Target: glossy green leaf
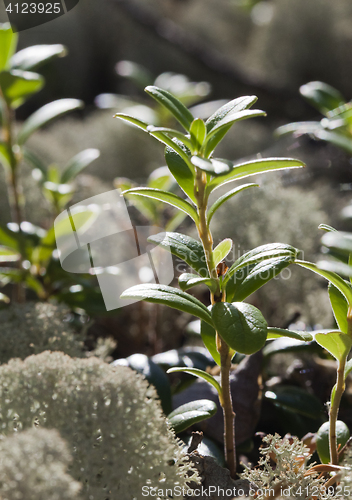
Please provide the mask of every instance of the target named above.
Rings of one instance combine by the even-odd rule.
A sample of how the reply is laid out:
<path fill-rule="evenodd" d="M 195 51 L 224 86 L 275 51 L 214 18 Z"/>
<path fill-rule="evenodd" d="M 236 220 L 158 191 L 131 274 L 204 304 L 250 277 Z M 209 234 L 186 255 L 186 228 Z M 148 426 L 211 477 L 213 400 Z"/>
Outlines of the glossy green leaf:
<path fill-rule="evenodd" d="M 292 256 L 281 257 L 281 256 L 263 260 L 265 261 L 260 262 L 254 266 L 250 266 L 249 272 L 241 274 L 242 268 L 239 273 L 240 279 L 238 279 L 238 275 L 236 272 L 229 282 L 228 281 L 226 288 L 228 300 L 235 301 L 242 301 L 281 273 L 286 268 L 293 263 L 294 259 Z"/>
<path fill-rule="evenodd" d="M 149 125 L 149 124 L 143 121 L 133 117 L 124 113 L 118 113 L 113 116 L 116 118 L 118 118 L 131 124 L 141 129 L 146 132 Z"/>
<path fill-rule="evenodd" d="M 296 264 L 297 264 L 310 270 L 323 277 L 333 284 L 345 297 L 348 302 L 349 306 L 352 307 L 352 290 L 348 283 L 344 281 L 341 277 L 334 273 L 330 271 L 326 271 L 320 268 L 315 264 L 308 262 L 304 261 L 296 260 Z"/>
<path fill-rule="evenodd" d="M 284 337 L 290 338 L 306 342 L 307 341 L 312 341 L 313 337 L 311 333 L 302 331 L 296 331 L 285 329 L 273 327 L 268 327 L 267 332 L 267 340 L 279 338 Z"/>
<path fill-rule="evenodd" d="M 226 103 L 214 112 L 206 121 L 207 131 L 211 132 L 216 125 L 228 116 L 234 113 L 240 112 L 251 107 L 258 99 L 256 96 L 243 96 Z"/>
<path fill-rule="evenodd" d="M 344 98 L 340 92 L 331 86 L 325 83 L 318 81 L 312 81 L 300 87 L 300 93 L 308 102 L 322 113 L 325 114 L 329 111 L 339 106 L 345 102 Z"/>
<path fill-rule="evenodd" d="M 327 464 L 330 463 L 330 446 L 329 444 L 330 422 L 325 422 L 318 430 L 316 434 L 316 441 L 317 451 L 320 459 L 323 464 Z M 348 427 L 343 421 L 337 420 L 336 423 L 336 432 L 337 446 L 343 447 L 346 443 L 350 436 L 350 432 Z"/>
<path fill-rule="evenodd" d="M 184 106 L 184 104 L 167 91 L 163 89 L 153 86 L 149 86 L 145 88 L 146 93 L 152 97 L 160 104 L 167 109 L 186 130 L 189 131 L 193 121 L 193 117 L 189 110 Z"/>
<path fill-rule="evenodd" d="M 0 25 L 0 48 L 1 46 L 0 55 L 0 72 L 7 69 L 9 65 L 9 62 L 16 49 L 18 36 L 17 33 L 13 33 L 10 23 L 4 23 Z"/>
<path fill-rule="evenodd" d="M 334 316 L 337 324 L 340 330 L 344 333 L 348 334 L 348 324 L 347 320 L 348 308 L 348 304 L 346 299 L 344 295 L 330 282 L 328 288 L 330 302 L 332 307 Z"/>
<path fill-rule="evenodd" d="M 215 265 L 216 266 L 226 258 L 230 252 L 232 248 L 233 244 L 232 239 L 228 238 L 222 241 L 217 245 L 213 251 L 214 266 Z"/>
<path fill-rule="evenodd" d="M 271 171 L 292 168 L 296 168 L 305 167 L 304 163 L 298 160 L 287 158 L 266 158 L 247 162 L 235 165 L 233 169 L 229 174 L 219 177 L 217 177 L 211 180 L 207 187 L 207 191 L 209 192 L 227 183 L 244 178 L 252 175 L 261 174 Z"/>
<path fill-rule="evenodd" d="M 160 133 L 166 134 L 172 136 L 172 137 L 177 139 L 184 144 L 187 148 L 191 150 L 193 146 L 191 140 L 186 135 L 181 132 L 174 129 L 163 127 L 156 127 L 150 124 L 147 128 L 147 132 L 151 133 L 152 135 L 159 132 Z"/>
<path fill-rule="evenodd" d="M 276 257 L 290 257 L 293 259 L 296 257 L 298 250 L 291 246 L 291 245 L 279 243 L 273 243 L 271 244 L 262 245 L 244 254 L 238 259 L 234 263 L 230 268 L 226 274 L 224 281 L 224 283 L 227 283 L 231 277 L 236 271 L 253 264 L 257 264 L 262 261 Z"/>
<path fill-rule="evenodd" d="M 181 432 L 185 430 L 194 424 L 209 418 L 215 414 L 217 410 L 217 405 L 213 401 L 207 400 L 197 400 L 187 403 L 179 407 L 169 414 L 167 417 L 172 427 L 176 434 Z"/>
<path fill-rule="evenodd" d="M 52 45 L 34 45 L 26 48 L 16 53 L 11 59 L 11 68 L 25 70 L 31 70 L 36 68 L 58 57 L 63 57 L 67 54 L 67 50 L 63 45 L 59 44 L 54 44 Z"/>
<path fill-rule="evenodd" d="M 175 152 L 175 150 L 169 147 L 166 147 L 165 152 L 165 157 L 167 165 L 171 173 L 181 188 L 190 199 L 196 204 L 196 200 L 194 192 L 194 184 L 195 184 L 193 172 L 190 169 L 188 165 L 179 154 Z"/>
<path fill-rule="evenodd" d="M 204 122 L 201 118 L 196 118 L 192 123 L 190 129 L 191 140 L 196 151 L 199 152 L 202 146 L 206 136 L 207 132 L 207 130 L 206 126 Z"/>
<path fill-rule="evenodd" d="M 148 241 L 156 244 L 164 248 L 169 251 L 174 255 L 183 260 L 191 267 L 203 277 L 209 277 L 204 250 L 200 242 L 188 236 L 178 233 L 166 232 L 168 233 L 161 233 L 149 237 Z"/>
<path fill-rule="evenodd" d="M 202 339 L 205 346 L 218 366 L 221 366 L 220 354 L 217 349 L 216 342 L 216 331 L 212 326 L 205 322 L 201 320 L 201 331 L 200 329 Z M 211 306 L 209 308 L 211 311 Z"/>
<path fill-rule="evenodd" d="M 330 353 L 334 357 L 339 361 L 345 359 L 351 349 L 352 345 L 352 341 L 351 337 L 341 332 L 335 331 L 321 333 L 319 332 L 314 335 L 315 341 Z"/>
<path fill-rule="evenodd" d="M 267 333 L 267 323 L 259 310 L 252 305 L 241 302 L 230 303 L 219 302 L 213 305 L 211 313 L 215 328 L 218 333 L 229 346 L 236 351 L 245 354 L 253 354 L 262 348 L 265 344 Z"/>
<path fill-rule="evenodd" d="M 73 157 L 66 165 L 61 177 L 61 183 L 65 184 L 71 181 L 86 167 L 100 156 L 100 151 L 97 149 L 86 149 Z"/>
<path fill-rule="evenodd" d="M 145 197 L 161 201 L 173 206 L 189 215 L 197 224 L 198 220 L 198 215 L 196 209 L 190 203 L 173 193 L 152 188 L 144 187 L 140 188 L 133 188 L 123 192 L 123 195 L 128 197 L 130 196 Z"/>
<path fill-rule="evenodd" d="M 337 232 L 337 230 L 331 226 L 326 224 L 320 224 L 318 227 L 318 229 L 325 230 L 323 231 L 330 232 Z"/>
<path fill-rule="evenodd" d="M 0 85 L 4 98 L 11 107 L 16 108 L 22 104 L 28 97 L 42 89 L 44 84 L 44 80 L 42 76 L 36 73 L 18 70 L 12 70 L 10 71 L 4 71 L 0 73 Z"/>
<path fill-rule="evenodd" d="M 199 275 L 195 275 L 190 273 L 183 273 L 179 276 L 178 280 L 181 290 L 185 291 L 195 286 L 204 284 L 204 285 L 208 286 L 210 290 L 214 292 L 218 289 L 218 285 L 216 281 L 210 278 L 199 277 Z"/>
<path fill-rule="evenodd" d="M 323 410 L 320 400 L 315 396 L 300 388 L 301 387 L 280 385 L 271 388 L 264 393 L 265 398 L 272 401 L 275 405 L 310 418 L 316 419 L 321 417 Z"/>
<path fill-rule="evenodd" d="M 60 99 L 45 105 L 31 115 L 24 123 L 18 134 L 18 140 L 19 144 L 23 144 L 35 131 L 46 125 L 53 120 L 66 114 L 69 112 L 79 109 L 83 107 L 83 102 L 76 99 Z"/>
<path fill-rule="evenodd" d="M 157 284 L 142 284 L 131 287 L 121 294 L 121 298 L 126 298 L 130 299 L 143 300 L 153 303 L 160 303 L 168 306 L 196 316 L 203 320 L 212 324 L 211 316 L 206 306 L 197 299 L 190 295 L 178 289 L 169 286 Z"/>
<path fill-rule="evenodd" d="M 172 139 L 166 134 L 162 132 L 156 132 L 148 129 L 149 134 L 155 138 L 160 142 L 174 150 L 183 160 L 191 171 L 193 171 L 192 165 L 190 161 L 190 152 L 186 145 L 176 138 Z"/>
<path fill-rule="evenodd" d="M 226 174 L 232 170 L 233 166 L 232 162 L 227 161 L 223 160 L 211 159 L 207 159 L 197 156 L 192 156 L 191 163 L 196 167 L 214 176 L 222 176 Z"/>
<path fill-rule="evenodd" d="M 21 258 L 20 254 L 11 248 L 9 248 L 5 246 L 0 245 L 0 263 L 16 262 Z"/>
<path fill-rule="evenodd" d="M 350 372 L 351 374 L 352 368 L 352 359 L 351 359 L 347 361 L 345 367 L 344 378 L 346 379 L 349 374 Z"/>
<path fill-rule="evenodd" d="M 220 396 L 221 394 L 221 389 L 220 385 L 216 379 L 210 374 L 201 370 L 193 368 L 186 368 L 176 367 L 174 368 L 170 368 L 167 372 L 167 373 L 171 373 L 182 372 L 188 373 L 197 377 L 205 380 L 214 387 L 217 391 Z"/>
<path fill-rule="evenodd" d="M 208 225 L 209 225 L 212 218 L 215 213 L 220 207 L 221 205 L 234 196 L 240 192 L 248 188 L 253 187 L 257 187 L 260 185 L 253 183 L 249 183 L 237 187 L 233 189 L 219 198 L 217 200 L 210 208 L 208 211 L 207 216 L 207 221 Z"/>

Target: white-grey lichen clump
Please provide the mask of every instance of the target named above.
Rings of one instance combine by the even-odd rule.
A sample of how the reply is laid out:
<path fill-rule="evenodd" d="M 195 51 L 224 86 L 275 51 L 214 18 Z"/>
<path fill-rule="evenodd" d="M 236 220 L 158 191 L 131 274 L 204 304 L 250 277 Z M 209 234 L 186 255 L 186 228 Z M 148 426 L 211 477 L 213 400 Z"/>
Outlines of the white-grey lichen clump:
<path fill-rule="evenodd" d="M 8 308 L 0 311 L 0 364 L 6 363 L 13 358 L 19 358 L 24 359 L 33 354 L 37 354 L 46 350 L 57 351 L 61 351 L 73 357 L 81 357 L 85 356 L 83 342 L 80 336 L 76 334 L 67 320 L 69 312 L 65 306 L 48 303 L 29 303 L 23 304 L 14 304 Z"/>
<path fill-rule="evenodd" d="M 67 473 L 67 468 L 71 461 L 71 457 L 66 444 L 60 436 L 57 431 L 42 429 L 31 429 L 11 436 L 0 438 L 0 500 L 79 500 L 79 492 L 82 486 Z"/>
<path fill-rule="evenodd" d="M 186 487 L 188 480 L 197 481 L 197 477 L 181 447 L 169 429 L 155 391 L 142 377 L 127 367 L 119 366 L 113 367 L 95 358 L 83 359 L 73 359 L 61 353 L 45 352 L 28 358 L 24 361 L 16 359 L 0 367 L 0 428 L 3 435 L 10 435 L 16 430 L 28 429 L 34 426 L 55 428 L 68 443 L 73 459 L 70 472 L 74 479 L 82 483 L 82 497 L 87 500 L 108 500 L 141 498 L 142 489 L 145 485 L 172 489 L 177 485 Z"/>
<path fill-rule="evenodd" d="M 329 491 L 325 491 L 324 484 L 327 480 L 322 477 L 320 478 L 317 473 L 305 475 L 308 469 L 307 464 L 311 456 L 307 447 L 296 437 L 282 438 L 277 434 L 273 435 L 268 435 L 263 438 L 263 444 L 260 450 L 261 457 L 256 468 L 247 468 L 241 477 L 247 480 L 258 488 L 255 495 L 257 500 L 263 500 L 272 497 L 274 491 L 277 499 L 309 499 L 313 497 L 326 500 L 335 497 Z"/>

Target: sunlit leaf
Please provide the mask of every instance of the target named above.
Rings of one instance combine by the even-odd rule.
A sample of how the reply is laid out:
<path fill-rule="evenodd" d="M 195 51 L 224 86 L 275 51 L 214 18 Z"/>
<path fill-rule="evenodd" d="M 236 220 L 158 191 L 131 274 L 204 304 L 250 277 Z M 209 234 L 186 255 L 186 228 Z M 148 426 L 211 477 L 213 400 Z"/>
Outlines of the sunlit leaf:
<path fill-rule="evenodd" d="M 217 410 L 217 405 L 213 401 L 207 400 L 196 400 L 185 404 L 179 407 L 169 414 L 167 417 L 172 427 L 176 434 L 182 432 L 194 424 L 209 418 L 215 414 Z"/>
<path fill-rule="evenodd" d="M 0 25 L 0 48 L 1 46 L 0 55 L 0 71 L 6 70 L 9 66 L 9 62 L 16 49 L 18 37 L 17 33 L 14 33 L 11 27 L 10 23 L 4 23 Z"/>
<path fill-rule="evenodd" d="M 214 266 L 215 265 L 216 266 L 225 259 L 232 249 L 233 243 L 231 239 L 227 238 L 222 241 L 217 245 L 213 251 Z"/>
<path fill-rule="evenodd" d="M 171 112 L 171 113 L 188 132 L 193 121 L 193 117 L 189 110 L 183 105 L 183 103 L 176 98 L 166 90 L 153 86 L 149 86 L 145 88 L 146 93 L 152 97 L 160 104 Z"/>
<path fill-rule="evenodd" d="M 339 361 L 345 359 L 351 349 L 352 345 L 352 341 L 351 337 L 344 333 L 337 331 L 333 331 L 321 333 L 319 332 L 314 335 L 315 341 L 330 353 L 334 357 Z"/>
<path fill-rule="evenodd" d="M 44 82 L 43 77 L 39 74 L 26 71 L 16 70 L 9 71 L 4 71 L 0 73 L 0 85 L 2 93 L 6 101 L 11 107 L 16 108 L 22 104 L 28 97 L 42 89 Z"/>
<path fill-rule="evenodd" d="M 234 196 L 240 192 L 248 188 L 253 187 L 257 187 L 260 185 L 252 183 L 248 183 L 237 187 L 228 192 L 219 198 L 217 200 L 210 208 L 208 211 L 207 216 L 207 221 L 208 225 L 209 225 L 212 218 L 215 213 L 220 207 L 221 205 Z"/>
<path fill-rule="evenodd" d="M 59 44 L 53 44 L 51 45 L 34 45 L 26 48 L 16 53 L 11 59 L 10 64 L 12 69 L 30 70 L 34 69 L 58 57 L 63 57 L 67 54 L 67 50 L 63 45 Z"/>
<path fill-rule="evenodd" d="M 97 149 L 86 149 L 73 157 L 66 165 L 61 177 L 61 183 L 65 184 L 69 182 L 75 178 L 81 171 L 100 156 L 100 151 Z"/>

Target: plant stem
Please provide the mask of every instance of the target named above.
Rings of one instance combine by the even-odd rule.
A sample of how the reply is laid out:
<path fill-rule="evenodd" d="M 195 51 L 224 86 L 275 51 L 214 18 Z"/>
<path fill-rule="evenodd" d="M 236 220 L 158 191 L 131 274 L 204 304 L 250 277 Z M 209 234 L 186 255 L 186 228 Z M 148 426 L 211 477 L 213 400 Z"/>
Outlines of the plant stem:
<path fill-rule="evenodd" d="M 229 345 L 216 333 L 216 340 L 218 352 L 220 353 L 221 367 L 220 379 L 221 395 L 219 398 L 223 411 L 224 421 L 224 435 L 225 457 L 232 478 L 236 478 L 236 459 L 235 436 L 235 414 L 233 410 L 232 400 L 230 386 L 231 355 Z M 205 173 L 198 169 L 196 171 L 196 178 L 195 195 L 197 202 L 199 221 L 197 228 L 204 249 L 209 276 L 218 281 L 218 291 L 211 294 L 211 304 L 213 305 L 217 302 L 226 300 L 226 292 L 220 290 L 220 284 L 214 260 L 213 251 L 213 240 L 211 232 L 208 226 L 206 217 L 207 205 L 207 197 L 205 193 L 205 188 L 207 180 Z"/>
<path fill-rule="evenodd" d="M 344 357 L 339 363 L 337 373 L 337 379 L 336 384 L 332 391 L 331 400 L 332 402 L 329 413 L 329 436 L 330 458 L 330 462 L 334 465 L 338 465 L 337 437 L 336 434 L 336 423 L 340 404 L 342 395 L 345 389 L 344 373 L 346 360 Z"/>

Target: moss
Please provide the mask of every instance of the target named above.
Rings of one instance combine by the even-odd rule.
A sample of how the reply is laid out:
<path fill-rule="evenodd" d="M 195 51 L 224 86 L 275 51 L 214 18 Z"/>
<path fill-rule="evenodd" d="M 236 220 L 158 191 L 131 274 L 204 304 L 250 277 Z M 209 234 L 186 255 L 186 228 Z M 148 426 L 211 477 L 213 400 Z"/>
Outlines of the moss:
<path fill-rule="evenodd" d="M 45 352 L 35 356 L 31 356 L 24 361 L 14 360 L 0 367 L 0 424 L 3 434 L 10 435 L 17 429 L 27 429 L 33 426 L 55 428 L 67 442 L 74 459 L 70 471 L 74 479 L 83 483 L 82 496 L 87 500 L 96 500 L 141 498 L 141 488 L 146 485 L 172 488 L 178 484 L 185 487 L 189 474 L 192 480 L 197 478 L 186 457 L 182 453 L 182 449 L 169 429 L 156 396 L 155 389 L 149 386 L 143 378 L 128 368 L 120 366 L 112 367 L 95 358 L 73 359 L 61 353 Z"/>

